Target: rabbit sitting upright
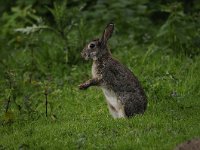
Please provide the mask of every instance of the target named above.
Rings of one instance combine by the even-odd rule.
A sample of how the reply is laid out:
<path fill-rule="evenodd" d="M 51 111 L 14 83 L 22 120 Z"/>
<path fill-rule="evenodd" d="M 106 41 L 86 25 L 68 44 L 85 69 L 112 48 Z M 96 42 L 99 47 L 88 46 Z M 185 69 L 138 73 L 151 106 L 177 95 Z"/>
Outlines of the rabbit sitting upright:
<path fill-rule="evenodd" d="M 81 54 L 86 60 L 93 59 L 92 74 L 93 78 L 79 85 L 79 89 L 86 89 L 91 86 L 100 86 L 106 98 L 109 110 L 111 114 L 114 118 L 125 118 L 133 116 L 137 114 L 143 114 L 146 109 L 147 105 L 147 101 L 145 93 L 138 80 L 130 70 L 112 57 L 111 53 L 107 46 L 107 43 L 113 32 L 114 28 L 114 24 L 110 23 L 105 29 L 101 38 L 92 41 L 88 44 L 86 46 L 83 50 Z"/>

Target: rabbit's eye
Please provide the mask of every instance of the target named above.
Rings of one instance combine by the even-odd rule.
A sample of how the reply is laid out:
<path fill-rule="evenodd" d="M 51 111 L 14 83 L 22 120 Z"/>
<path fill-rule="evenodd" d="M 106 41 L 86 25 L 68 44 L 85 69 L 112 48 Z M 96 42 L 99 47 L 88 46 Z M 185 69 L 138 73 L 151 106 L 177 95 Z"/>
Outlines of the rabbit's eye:
<path fill-rule="evenodd" d="M 95 43 L 94 45 L 93 43 L 89 45 L 90 48 L 94 48 L 95 47 Z"/>

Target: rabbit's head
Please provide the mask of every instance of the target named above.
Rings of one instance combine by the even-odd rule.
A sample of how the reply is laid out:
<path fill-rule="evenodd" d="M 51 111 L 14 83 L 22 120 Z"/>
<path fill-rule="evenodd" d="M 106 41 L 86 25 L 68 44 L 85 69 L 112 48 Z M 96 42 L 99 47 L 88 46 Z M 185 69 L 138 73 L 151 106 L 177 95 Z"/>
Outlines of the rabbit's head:
<path fill-rule="evenodd" d="M 82 57 L 86 59 L 86 60 L 91 59 L 96 60 L 102 57 L 102 56 L 109 55 L 110 53 L 107 47 L 107 42 L 112 35 L 114 29 L 114 25 L 115 24 L 111 23 L 109 24 L 108 24 L 103 33 L 102 37 L 99 39 L 94 40 L 87 44 L 81 53 Z"/>

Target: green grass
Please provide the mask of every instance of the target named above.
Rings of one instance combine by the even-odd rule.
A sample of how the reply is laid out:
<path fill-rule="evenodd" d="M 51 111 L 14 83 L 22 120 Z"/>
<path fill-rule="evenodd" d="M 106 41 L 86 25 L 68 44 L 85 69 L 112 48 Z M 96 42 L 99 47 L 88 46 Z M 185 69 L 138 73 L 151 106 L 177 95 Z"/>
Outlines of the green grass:
<path fill-rule="evenodd" d="M 17 149 L 21 148 L 36 149 L 123 149 L 168 150 L 172 149 L 180 142 L 200 136 L 200 128 L 199 124 L 200 120 L 200 103 L 199 99 L 200 93 L 199 91 L 200 83 L 199 77 L 200 73 L 200 61 L 199 56 L 193 59 L 182 56 L 177 56 L 170 54 L 165 54 L 158 52 L 153 54 L 149 53 L 145 56 L 143 52 L 137 51 L 134 48 L 130 50 L 124 50 L 123 53 L 119 51 L 115 51 L 115 56 L 121 60 L 125 64 L 136 74 L 144 87 L 148 97 L 148 109 L 144 115 L 139 115 L 130 119 L 118 119 L 114 120 L 109 114 L 103 94 L 99 88 L 93 87 L 85 91 L 78 91 L 77 85 L 88 78 L 90 69 L 87 64 L 86 66 L 77 66 L 71 74 L 73 78 L 77 78 L 73 84 L 66 84 L 61 91 L 60 96 L 53 99 L 56 106 L 54 110 L 49 114 L 55 114 L 56 120 L 50 117 L 46 118 L 43 109 L 41 115 L 38 119 L 28 119 L 25 121 L 19 120 L 17 113 L 14 123 L 10 125 L 2 125 L 0 128 L 0 149 Z"/>

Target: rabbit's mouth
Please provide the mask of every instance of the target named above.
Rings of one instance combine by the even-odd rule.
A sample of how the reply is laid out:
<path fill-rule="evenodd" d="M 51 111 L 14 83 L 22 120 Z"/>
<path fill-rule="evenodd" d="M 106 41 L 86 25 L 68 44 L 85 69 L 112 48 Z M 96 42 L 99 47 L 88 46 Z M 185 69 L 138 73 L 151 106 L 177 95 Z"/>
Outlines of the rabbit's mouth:
<path fill-rule="evenodd" d="M 96 52 L 86 53 L 82 52 L 81 55 L 85 60 L 86 60 L 90 59 L 97 60 L 97 53 Z"/>
<path fill-rule="evenodd" d="M 86 61 L 87 59 L 88 61 L 89 57 L 87 54 L 84 58 L 85 58 Z"/>

